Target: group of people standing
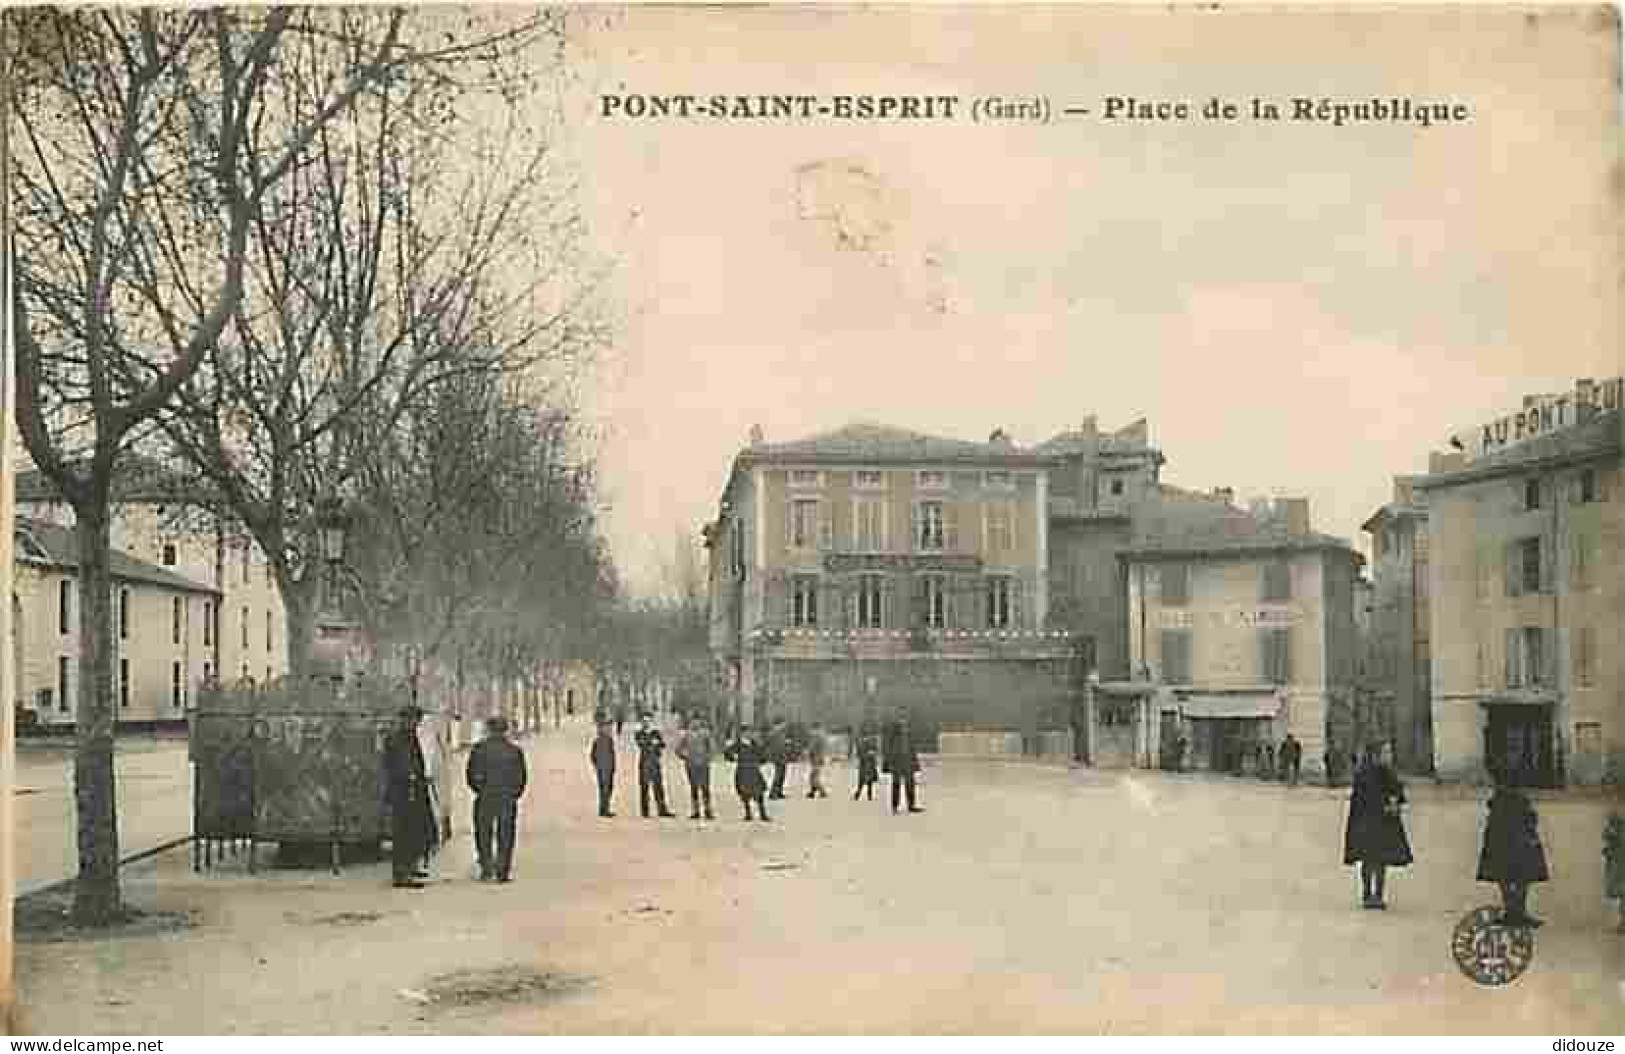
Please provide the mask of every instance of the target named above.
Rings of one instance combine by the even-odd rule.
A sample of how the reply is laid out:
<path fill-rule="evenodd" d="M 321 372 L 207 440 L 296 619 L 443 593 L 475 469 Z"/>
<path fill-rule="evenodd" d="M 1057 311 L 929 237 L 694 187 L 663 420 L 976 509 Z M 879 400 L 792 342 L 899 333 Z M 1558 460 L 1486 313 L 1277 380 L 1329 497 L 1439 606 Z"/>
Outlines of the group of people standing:
<path fill-rule="evenodd" d="M 800 733 L 780 718 L 762 730 L 747 724 L 736 728 L 720 748 L 707 720 L 697 715 L 689 720 L 676 745 L 675 754 L 682 760 L 692 799 L 691 819 L 714 819 L 710 782 L 711 763 L 717 754 L 734 764 L 734 787 L 747 821 L 771 821 L 767 801 L 784 799 L 787 773 L 792 762 L 804 756 L 808 764 L 807 798 L 828 798 L 823 774 L 828 758 L 828 739 L 817 723 Z M 917 801 L 918 754 L 906 722 L 899 718 L 889 723 L 879 739 L 867 729 L 857 737 L 858 783 L 853 800 L 866 793 L 871 801 L 879 775 L 877 760 L 883 756 L 885 771 L 892 775 L 892 809 L 897 812 L 905 798 L 909 812 L 923 812 Z M 665 744 L 663 735 L 646 713 L 634 738 L 637 748 L 641 816 L 651 817 L 651 799 L 658 817 L 674 817 L 667 807 L 662 760 Z M 588 755 L 598 783 L 598 816 L 612 819 L 617 750 L 611 722 L 600 720 Z"/>
<path fill-rule="evenodd" d="M 399 710 L 396 727 L 386 736 L 383 760 L 391 827 L 392 883 L 397 888 L 422 888 L 439 842 L 439 820 L 418 731 L 424 712 L 414 704 Z M 470 751 L 465 776 L 473 795 L 473 829 L 481 881 L 511 882 L 518 807 L 529 778 L 524 752 L 508 739 L 508 721 L 499 715 L 485 720 L 485 738 Z"/>
<path fill-rule="evenodd" d="M 1362 907 L 1369 910 L 1385 910 L 1386 869 L 1407 866 L 1415 861 L 1404 825 L 1405 790 L 1393 767 L 1392 747 L 1385 744 L 1369 747 L 1354 774 L 1344 841 L 1344 864 L 1359 866 Z M 1528 913 L 1528 886 L 1551 878 L 1539 832 L 1537 815 L 1523 787 L 1527 782 L 1521 773 L 1498 767 L 1491 772 L 1496 785 L 1487 805 L 1487 812 L 1477 870 L 1478 881 L 1496 883 L 1502 895 L 1504 924 L 1534 929 L 1543 923 Z"/>

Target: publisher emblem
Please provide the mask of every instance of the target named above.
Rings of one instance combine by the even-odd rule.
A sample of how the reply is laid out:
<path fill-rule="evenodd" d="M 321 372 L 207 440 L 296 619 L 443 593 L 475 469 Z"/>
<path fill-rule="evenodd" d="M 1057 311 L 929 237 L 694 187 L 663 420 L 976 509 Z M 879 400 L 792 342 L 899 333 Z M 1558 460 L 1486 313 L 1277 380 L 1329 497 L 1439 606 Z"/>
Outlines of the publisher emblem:
<path fill-rule="evenodd" d="M 1480 985 L 1499 986 L 1512 982 L 1523 974 L 1533 960 L 1534 942 L 1530 928 L 1506 926 L 1502 921 L 1503 910 L 1495 906 L 1484 906 L 1471 911 L 1456 924 L 1452 937 L 1452 953 L 1461 971 Z"/>

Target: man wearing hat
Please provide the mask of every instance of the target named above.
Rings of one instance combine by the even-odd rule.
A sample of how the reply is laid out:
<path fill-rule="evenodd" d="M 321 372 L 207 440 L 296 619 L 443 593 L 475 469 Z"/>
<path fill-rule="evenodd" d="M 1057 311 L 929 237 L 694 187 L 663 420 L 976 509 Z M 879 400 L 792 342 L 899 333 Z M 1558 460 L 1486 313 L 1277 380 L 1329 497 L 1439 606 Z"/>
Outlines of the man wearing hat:
<path fill-rule="evenodd" d="M 414 705 L 409 705 L 399 710 L 397 725 L 386 738 L 384 750 L 384 766 L 391 819 L 392 866 L 393 886 L 401 888 L 423 888 L 425 873 L 419 870 L 420 862 L 428 851 L 432 834 L 425 759 L 416 732 L 424 711 Z"/>
<path fill-rule="evenodd" d="M 512 858 L 514 849 L 518 801 L 526 789 L 528 772 L 523 751 L 507 738 L 508 723 L 505 717 L 495 716 L 486 721 L 486 737 L 471 750 L 467 766 L 467 782 L 474 794 L 474 829 L 481 881 L 511 882 Z"/>

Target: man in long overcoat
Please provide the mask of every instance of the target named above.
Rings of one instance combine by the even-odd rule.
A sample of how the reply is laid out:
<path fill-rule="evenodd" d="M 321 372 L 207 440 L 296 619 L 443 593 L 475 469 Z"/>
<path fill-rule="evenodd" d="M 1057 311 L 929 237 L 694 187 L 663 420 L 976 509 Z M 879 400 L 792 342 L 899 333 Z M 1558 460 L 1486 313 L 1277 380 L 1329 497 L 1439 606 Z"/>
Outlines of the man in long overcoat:
<path fill-rule="evenodd" d="M 892 813 L 896 813 L 906 792 L 907 807 L 910 813 L 924 812 L 916 803 L 916 778 L 920 765 L 907 722 L 901 718 L 896 718 L 886 728 L 883 750 L 883 768 L 892 777 L 891 796 Z"/>
<path fill-rule="evenodd" d="M 397 724 L 386 738 L 384 748 L 384 767 L 391 822 L 392 885 L 401 888 L 422 888 L 425 873 L 419 870 L 421 861 L 428 851 L 434 834 L 425 761 L 416 730 L 424 712 L 414 704 L 399 710 Z"/>
<path fill-rule="evenodd" d="M 765 802 L 767 786 L 761 768 L 764 758 L 764 751 L 749 725 L 743 725 L 739 730 L 737 738 L 728 745 L 724 753 L 726 759 L 735 762 L 735 788 L 743 806 L 745 820 L 752 820 L 752 803 L 756 805 L 760 821 L 770 821 Z"/>
<path fill-rule="evenodd" d="M 526 789 L 528 773 L 523 751 L 507 738 L 507 720 L 501 717 L 492 717 L 486 723 L 487 736 L 470 751 L 466 774 L 468 785 L 474 793 L 474 829 L 481 881 L 510 882 L 515 841 L 518 800 Z"/>
<path fill-rule="evenodd" d="M 1369 747 L 1364 760 L 1354 776 L 1345 835 L 1344 864 L 1360 864 L 1363 895 L 1362 906 L 1367 909 L 1384 910 L 1385 868 L 1410 865 L 1413 859 L 1400 812 L 1406 799 L 1403 786 L 1393 769 L 1391 746 Z"/>
<path fill-rule="evenodd" d="M 1301 768 L 1302 746 L 1289 731 L 1285 737 L 1280 749 L 1280 766 L 1284 777 L 1289 785 L 1294 786 L 1298 783 Z"/>
<path fill-rule="evenodd" d="M 773 799 L 783 799 L 787 767 L 792 754 L 791 732 L 783 718 L 775 718 L 767 734 L 765 747 L 766 759 L 773 765 L 773 774 L 771 786 L 768 796 Z"/>
<path fill-rule="evenodd" d="M 645 712 L 640 718 L 640 726 L 634 737 L 639 753 L 639 790 L 641 815 L 645 818 L 650 817 L 650 797 L 652 792 L 659 817 L 668 818 L 673 816 L 668 807 L 664 788 L 662 758 L 665 745 L 662 733 L 655 727 L 649 714 Z"/>
<path fill-rule="evenodd" d="M 691 819 L 700 819 L 703 813 L 704 819 L 713 819 L 710 779 L 710 770 L 714 746 L 709 727 L 703 717 L 695 716 L 678 741 L 676 752 L 684 763 L 692 800 Z"/>
<path fill-rule="evenodd" d="M 611 809 L 616 763 L 616 749 L 609 721 L 597 724 L 596 735 L 591 747 L 589 756 L 595 771 L 598 789 L 598 815 L 605 818 L 614 817 Z"/>
<path fill-rule="evenodd" d="M 1538 829 L 1538 817 L 1528 797 L 1520 788 L 1526 781 L 1521 773 L 1509 773 L 1498 767 L 1492 772 L 1497 786 L 1487 804 L 1487 814 L 1477 873 L 1478 880 L 1499 884 L 1503 896 L 1504 920 L 1507 925 L 1533 928 L 1542 925 L 1542 921 L 1529 915 L 1527 909 L 1528 887 L 1531 883 L 1549 881 L 1550 873 Z"/>

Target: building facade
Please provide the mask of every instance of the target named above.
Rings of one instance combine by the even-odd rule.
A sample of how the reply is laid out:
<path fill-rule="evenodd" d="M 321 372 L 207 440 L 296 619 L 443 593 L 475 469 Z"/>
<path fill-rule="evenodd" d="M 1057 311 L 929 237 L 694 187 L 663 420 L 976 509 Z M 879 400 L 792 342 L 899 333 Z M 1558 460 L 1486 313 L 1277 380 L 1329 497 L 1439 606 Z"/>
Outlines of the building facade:
<path fill-rule="evenodd" d="M 733 464 L 716 521 L 706 528 L 711 580 L 711 646 L 739 703 L 738 719 L 750 721 L 781 714 L 840 728 L 905 712 L 927 738 L 948 730 L 1066 728 L 1075 656 L 1064 633 L 1048 629 L 1048 456 L 1018 449 L 999 433 L 986 443 L 941 439 L 878 425 L 857 424 L 802 441 L 768 445 L 757 431 Z"/>
<path fill-rule="evenodd" d="M 1392 718 L 1396 762 L 1402 771 L 1419 774 L 1433 773 L 1429 569 L 1430 538 L 1426 492 L 1417 488 L 1417 477 L 1403 476 L 1395 479 L 1393 500 L 1378 509 L 1361 527 L 1370 537 L 1372 560 L 1370 647 L 1364 680 L 1374 699 Z"/>
<path fill-rule="evenodd" d="M 214 648 L 209 620 L 220 595 L 211 587 L 114 549 L 111 555 L 114 624 L 113 691 L 119 724 L 152 725 L 182 721 L 197 688 L 209 678 Z M 75 723 L 80 677 L 80 605 L 84 602 L 78 570 L 77 540 L 72 531 L 50 523 L 19 517 L 16 523 L 13 605 L 18 707 L 23 727 L 69 727 Z"/>
<path fill-rule="evenodd" d="M 136 458 L 116 483 L 110 528 L 111 548 L 213 590 L 198 618 L 207 627 L 202 676 L 230 685 L 247 679 L 260 683 L 283 676 L 288 668 L 285 610 L 268 560 L 251 538 L 217 518 L 161 468 Z M 72 510 L 37 471 L 19 472 L 15 485 L 18 515 L 71 530 L 75 521 Z"/>
<path fill-rule="evenodd" d="M 1165 756 L 1171 745 L 1183 740 L 1185 766 L 1229 772 L 1252 767 L 1259 747 L 1277 747 L 1289 731 L 1302 746 L 1304 771 L 1321 772 L 1329 755 L 1336 768 L 1353 748 L 1358 641 L 1354 623 L 1354 592 L 1362 558 L 1344 540 L 1310 531 L 1306 500 L 1282 500 L 1270 509 L 1238 510 L 1179 528 L 1161 522 L 1120 556 L 1127 576 L 1130 659 L 1139 677 L 1117 693 L 1137 701 L 1131 719 L 1139 724 L 1142 749 Z"/>
<path fill-rule="evenodd" d="M 1520 410 L 1466 433 L 1455 454 L 1435 455 L 1419 487 L 1427 494 L 1431 554 L 1429 566 L 1435 766 L 1442 777 L 1482 779 L 1496 766 L 1541 785 L 1594 784 L 1625 777 L 1625 517 L 1621 462 L 1621 381 L 1599 384 L 1583 379 L 1572 394 L 1528 398 Z"/>

